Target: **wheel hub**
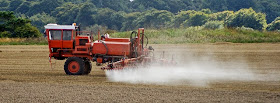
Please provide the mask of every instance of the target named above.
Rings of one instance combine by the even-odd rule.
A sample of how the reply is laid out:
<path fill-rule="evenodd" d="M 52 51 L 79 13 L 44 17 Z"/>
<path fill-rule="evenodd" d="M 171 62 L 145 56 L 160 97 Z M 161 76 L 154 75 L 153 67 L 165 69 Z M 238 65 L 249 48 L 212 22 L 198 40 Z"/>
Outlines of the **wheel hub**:
<path fill-rule="evenodd" d="M 74 69 L 76 69 L 76 66 L 74 65 L 71 67 Z"/>
<path fill-rule="evenodd" d="M 79 71 L 80 67 L 78 62 L 74 61 L 73 61 L 68 64 L 68 68 L 69 72 L 73 73 L 77 73 Z"/>

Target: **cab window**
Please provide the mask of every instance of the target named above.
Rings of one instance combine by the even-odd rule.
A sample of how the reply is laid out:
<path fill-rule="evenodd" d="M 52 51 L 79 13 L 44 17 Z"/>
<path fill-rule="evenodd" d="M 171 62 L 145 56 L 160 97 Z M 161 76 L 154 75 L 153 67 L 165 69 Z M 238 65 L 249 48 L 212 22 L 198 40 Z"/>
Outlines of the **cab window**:
<path fill-rule="evenodd" d="M 61 40 L 61 30 L 50 30 L 49 32 L 49 36 L 50 40 Z"/>
<path fill-rule="evenodd" d="M 64 30 L 63 33 L 63 40 L 71 40 L 72 35 L 72 31 L 68 30 Z"/>

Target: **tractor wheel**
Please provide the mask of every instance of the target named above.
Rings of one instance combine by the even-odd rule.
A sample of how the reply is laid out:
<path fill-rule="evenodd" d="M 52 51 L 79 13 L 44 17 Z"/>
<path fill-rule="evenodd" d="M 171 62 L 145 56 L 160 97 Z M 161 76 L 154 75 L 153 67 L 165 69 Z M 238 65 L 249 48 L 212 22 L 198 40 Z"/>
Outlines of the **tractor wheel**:
<path fill-rule="evenodd" d="M 78 57 L 71 57 L 67 59 L 64 65 L 64 69 L 66 74 L 69 75 L 82 75 L 84 73 L 85 69 L 85 62 L 83 61 L 84 60 Z"/>
<path fill-rule="evenodd" d="M 83 74 L 87 75 L 91 72 L 92 68 L 91 62 L 87 60 L 83 62 L 85 63 L 85 69 Z"/>

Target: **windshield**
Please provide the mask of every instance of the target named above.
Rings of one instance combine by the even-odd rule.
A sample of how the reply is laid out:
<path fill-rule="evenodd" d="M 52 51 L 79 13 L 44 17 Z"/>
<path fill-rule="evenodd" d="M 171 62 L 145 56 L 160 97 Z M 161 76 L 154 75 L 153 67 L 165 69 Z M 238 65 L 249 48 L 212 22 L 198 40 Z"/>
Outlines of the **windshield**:
<path fill-rule="evenodd" d="M 61 40 L 61 30 L 50 30 L 49 33 L 49 39 L 52 40 Z"/>

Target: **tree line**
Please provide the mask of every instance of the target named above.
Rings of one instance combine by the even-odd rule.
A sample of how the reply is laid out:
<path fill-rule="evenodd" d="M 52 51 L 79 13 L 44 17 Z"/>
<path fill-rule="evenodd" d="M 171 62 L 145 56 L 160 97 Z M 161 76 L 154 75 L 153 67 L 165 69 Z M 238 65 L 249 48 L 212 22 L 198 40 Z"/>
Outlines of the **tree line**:
<path fill-rule="evenodd" d="M 34 26 L 38 27 L 39 31 L 43 32 L 43 26 L 48 23 L 69 24 L 75 22 L 85 28 L 94 27 L 102 27 L 114 30 L 127 31 L 136 29 L 140 27 L 159 29 L 157 28 L 174 28 L 196 26 L 204 26 L 210 28 L 226 27 L 230 28 L 235 27 L 242 27 L 242 26 L 258 30 L 279 30 L 280 2 L 279 0 L 132 0 L 134 1 L 126 0 L 0 0 L 0 11 L 13 11 L 16 17 L 29 19 Z"/>
<path fill-rule="evenodd" d="M 20 38 L 37 37 L 41 36 L 41 34 L 37 28 L 31 25 L 30 20 L 21 18 L 17 18 L 14 14 L 13 12 L 6 12 L 0 11 L 0 38 L 3 37 L 8 37 L 13 38 L 11 37 Z"/>

